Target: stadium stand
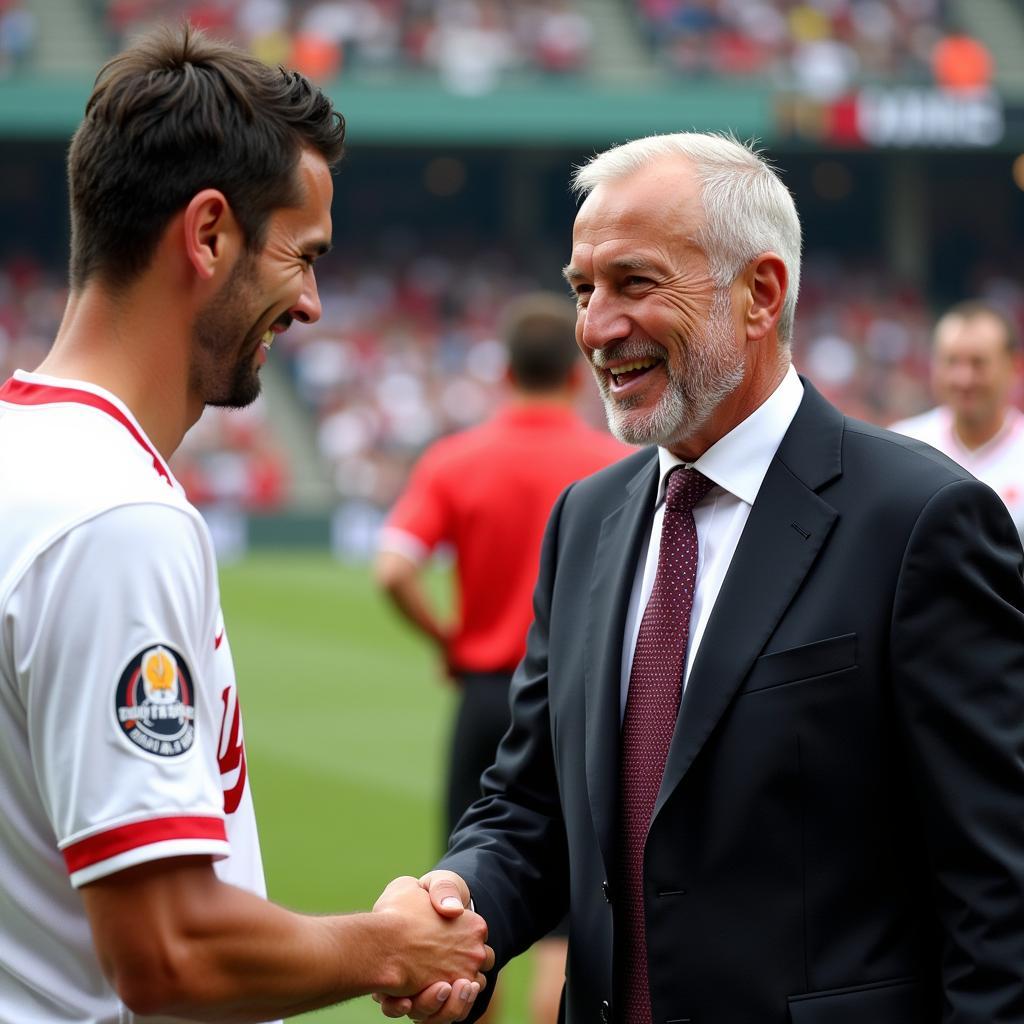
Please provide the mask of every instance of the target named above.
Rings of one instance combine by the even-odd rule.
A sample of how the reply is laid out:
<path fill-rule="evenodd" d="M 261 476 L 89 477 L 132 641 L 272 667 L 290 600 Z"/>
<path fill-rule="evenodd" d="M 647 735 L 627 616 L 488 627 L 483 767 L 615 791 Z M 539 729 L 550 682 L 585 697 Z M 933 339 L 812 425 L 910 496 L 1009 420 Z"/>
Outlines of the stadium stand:
<path fill-rule="evenodd" d="M 930 80 L 932 51 L 942 38 L 946 7 L 944 0 L 835 0 L 823 4 L 796 0 L 636 0 L 637 19 L 652 49 L 676 72 L 687 75 L 741 76 L 768 75 L 780 83 L 795 84 L 814 95 L 837 95 L 858 82 L 883 80 Z"/>
<path fill-rule="evenodd" d="M 527 69 L 555 75 L 578 72 L 586 66 L 590 40 L 590 24 L 580 4 L 570 0 L 439 0 L 200 0 L 107 0 L 96 7 L 115 50 L 129 37 L 158 20 L 185 16 L 209 31 L 237 40 L 269 63 L 284 62 L 320 79 L 349 74 L 413 69 L 435 71 L 456 91 L 472 93 L 490 87 L 502 72 Z"/>

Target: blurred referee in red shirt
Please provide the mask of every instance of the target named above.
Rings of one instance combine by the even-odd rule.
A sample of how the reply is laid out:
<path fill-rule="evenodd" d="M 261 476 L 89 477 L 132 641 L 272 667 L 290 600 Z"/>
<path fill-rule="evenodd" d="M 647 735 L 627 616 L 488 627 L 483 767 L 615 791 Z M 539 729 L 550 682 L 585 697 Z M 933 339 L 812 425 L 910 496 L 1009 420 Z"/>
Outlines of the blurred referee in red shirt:
<path fill-rule="evenodd" d="M 533 293 L 513 302 L 505 315 L 502 334 L 508 352 L 508 402 L 485 424 L 436 441 L 423 455 L 382 530 L 375 578 L 407 620 L 438 644 L 448 674 L 461 690 L 451 744 L 447 800 L 447 827 L 449 835 L 466 808 L 480 796 L 479 776 L 492 764 L 497 746 L 509 723 L 508 691 L 512 673 L 525 652 L 525 637 L 532 618 L 532 597 L 543 534 L 553 502 L 570 483 L 605 467 L 631 451 L 608 435 L 587 425 L 573 409 L 583 376 L 574 337 L 576 314 L 571 301 L 557 294 Z M 563 926 L 537 946 L 531 1008 L 535 1024 L 552 1024 L 556 1020 L 565 967 L 566 932 Z M 454 624 L 441 620 L 422 586 L 421 571 L 434 548 L 443 542 L 453 547 L 456 559 L 458 608 Z"/>

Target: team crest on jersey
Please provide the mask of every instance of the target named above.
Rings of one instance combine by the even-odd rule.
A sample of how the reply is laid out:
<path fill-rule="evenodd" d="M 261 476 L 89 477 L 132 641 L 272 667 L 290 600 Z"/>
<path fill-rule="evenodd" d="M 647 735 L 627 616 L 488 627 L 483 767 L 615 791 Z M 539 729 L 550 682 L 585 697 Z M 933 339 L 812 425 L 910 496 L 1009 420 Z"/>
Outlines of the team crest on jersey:
<path fill-rule="evenodd" d="M 126 667 L 118 683 L 115 698 L 115 715 L 118 726 L 132 743 L 146 752 L 163 757 L 175 757 L 185 753 L 193 746 L 195 735 L 195 708 L 191 675 L 183 658 L 167 645 L 152 645 L 136 655 Z"/>

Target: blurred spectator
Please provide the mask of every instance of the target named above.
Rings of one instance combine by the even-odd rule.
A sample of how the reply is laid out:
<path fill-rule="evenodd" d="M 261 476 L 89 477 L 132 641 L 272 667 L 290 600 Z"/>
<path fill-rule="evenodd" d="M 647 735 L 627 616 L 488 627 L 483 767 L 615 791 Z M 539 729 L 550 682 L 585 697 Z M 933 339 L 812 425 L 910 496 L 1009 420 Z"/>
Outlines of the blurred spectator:
<path fill-rule="evenodd" d="M 35 15 L 28 7 L 26 0 L 0 0 L 0 78 L 23 71 L 29 65 L 35 50 L 37 38 L 37 24 Z"/>
<path fill-rule="evenodd" d="M 935 79 L 942 87 L 952 91 L 969 91 L 982 89 L 990 85 L 993 72 L 993 60 L 987 49 L 981 42 L 961 34 L 952 34 L 939 41 L 934 50 L 932 60 Z"/>

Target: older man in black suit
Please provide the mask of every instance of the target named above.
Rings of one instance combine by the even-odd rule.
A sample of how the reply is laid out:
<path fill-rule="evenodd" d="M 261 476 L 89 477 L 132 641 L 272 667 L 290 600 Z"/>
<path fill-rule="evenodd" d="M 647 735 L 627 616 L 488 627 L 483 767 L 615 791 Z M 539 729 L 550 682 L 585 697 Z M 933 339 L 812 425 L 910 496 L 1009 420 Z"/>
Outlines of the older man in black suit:
<path fill-rule="evenodd" d="M 750 149 L 719 137 L 682 133 L 639 140 L 601 154 L 576 174 L 583 201 L 566 276 L 579 300 L 578 341 L 600 385 L 618 437 L 647 449 L 565 491 L 550 519 L 535 597 L 536 620 L 512 689 L 513 724 L 484 780 L 484 796 L 465 816 L 439 869 L 423 878 L 437 905 L 456 892 L 486 917 L 499 967 L 545 932 L 568 907 L 571 923 L 564 1019 L 573 1022 L 744 1024 L 1007 1024 L 1024 1019 L 1024 558 L 1013 524 L 995 493 L 929 447 L 844 417 L 791 368 L 789 350 L 799 273 L 800 228 L 791 198 L 772 170 Z M 425 998 L 386 1003 L 386 1012 L 427 1013 Z"/>

